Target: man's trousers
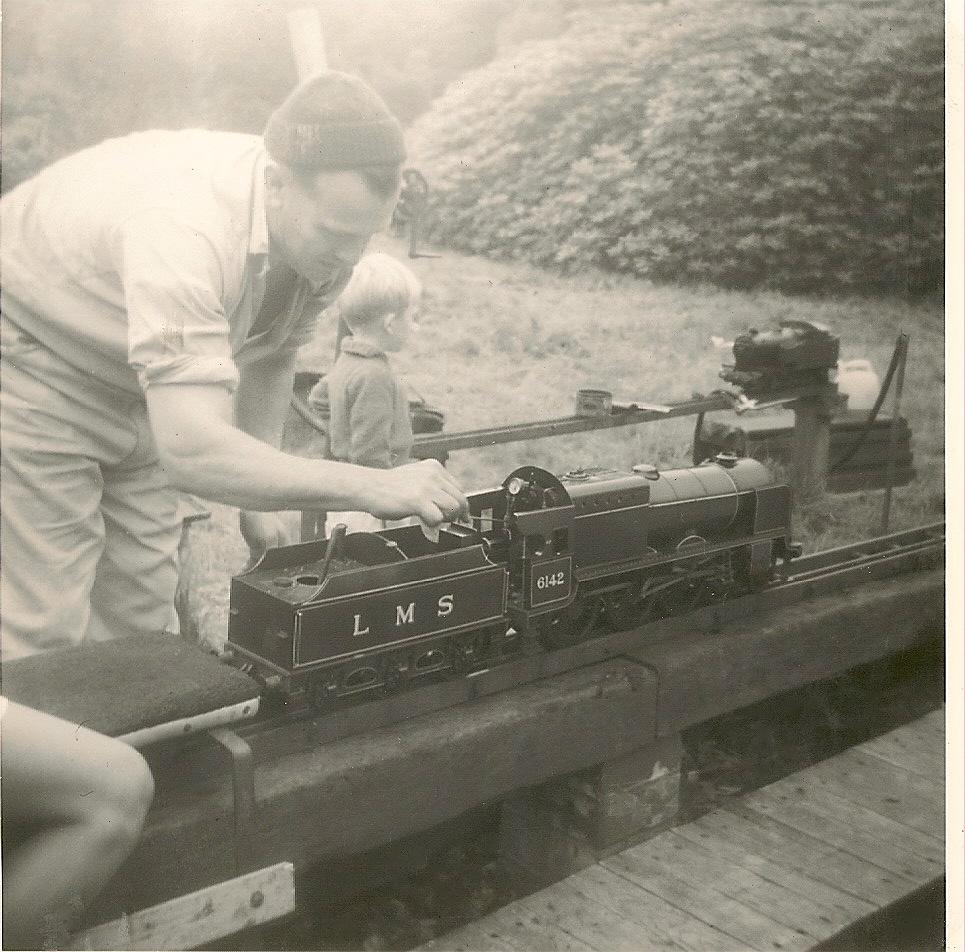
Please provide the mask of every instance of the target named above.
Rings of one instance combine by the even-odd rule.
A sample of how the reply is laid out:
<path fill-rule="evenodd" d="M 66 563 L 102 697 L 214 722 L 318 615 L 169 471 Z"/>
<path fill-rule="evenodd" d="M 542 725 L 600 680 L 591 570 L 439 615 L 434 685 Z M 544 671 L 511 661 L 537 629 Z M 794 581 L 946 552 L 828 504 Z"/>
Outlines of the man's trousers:
<path fill-rule="evenodd" d="M 2 358 L 0 503 L 2 558 L 0 573 L 0 615 L 3 657 L 11 658 L 90 640 L 105 640 L 170 629 L 177 576 L 176 554 L 180 533 L 175 494 L 168 486 L 158 460 L 143 397 L 108 386 L 76 368 L 4 321 Z"/>

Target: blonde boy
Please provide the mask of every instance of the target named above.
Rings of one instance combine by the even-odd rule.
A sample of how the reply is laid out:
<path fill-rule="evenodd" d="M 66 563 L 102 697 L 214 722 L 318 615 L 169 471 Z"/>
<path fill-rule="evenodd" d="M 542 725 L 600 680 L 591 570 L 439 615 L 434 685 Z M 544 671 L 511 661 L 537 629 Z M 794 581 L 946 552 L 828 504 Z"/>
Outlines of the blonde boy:
<path fill-rule="evenodd" d="M 404 387 L 391 366 L 388 354 L 401 350 L 412 328 L 412 314 L 421 296 L 421 285 L 413 273 L 399 261 L 384 253 L 373 253 L 366 256 L 356 265 L 350 281 L 338 299 L 337 308 L 352 334 L 342 341 L 339 357 L 328 377 L 309 394 L 309 402 L 317 404 L 324 400 L 326 391 L 330 412 L 330 454 L 334 460 L 381 469 L 391 468 L 408 462 L 413 441 L 408 400 Z M 365 513 L 330 513 L 329 525 L 344 521 L 351 531 L 379 529 L 383 523 Z"/>

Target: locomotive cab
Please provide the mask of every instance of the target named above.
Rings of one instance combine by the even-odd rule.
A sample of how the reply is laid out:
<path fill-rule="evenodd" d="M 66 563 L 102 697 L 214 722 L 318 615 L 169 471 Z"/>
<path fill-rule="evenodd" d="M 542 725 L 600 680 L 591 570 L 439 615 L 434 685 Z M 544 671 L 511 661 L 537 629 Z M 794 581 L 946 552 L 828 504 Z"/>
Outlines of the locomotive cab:
<path fill-rule="evenodd" d="M 516 593 L 510 604 L 510 616 L 514 626 L 521 630 L 527 630 L 529 617 L 558 609 L 572 600 L 575 592 L 572 540 L 575 515 L 575 507 L 563 482 L 551 473 L 537 467 L 528 466 L 514 470 L 503 483 L 506 501 L 505 525 L 510 538 L 509 557 L 511 589 Z"/>
<path fill-rule="evenodd" d="M 472 519 L 481 529 L 490 558 L 506 563 L 510 582 L 509 619 L 516 632 L 528 632 L 530 616 L 557 610 L 571 601 L 575 593 L 573 538 L 575 506 L 563 481 L 551 473 L 538 467 L 524 466 L 513 471 L 499 487 L 469 497 Z"/>

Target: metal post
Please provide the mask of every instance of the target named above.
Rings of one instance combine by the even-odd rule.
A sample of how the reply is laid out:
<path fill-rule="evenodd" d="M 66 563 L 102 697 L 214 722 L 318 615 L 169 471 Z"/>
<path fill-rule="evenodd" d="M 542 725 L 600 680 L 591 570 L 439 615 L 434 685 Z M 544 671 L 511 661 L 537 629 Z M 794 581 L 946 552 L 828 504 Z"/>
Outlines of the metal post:
<path fill-rule="evenodd" d="M 253 753 L 248 743 L 229 728 L 222 727 L 209 730 L 209 735 L 226 749 L 231 759 L 234 807 L 234 837 L 236 871 L 239 875 L 248 869 L 251 861 L 251 837 L 256 806 Z"/>
<path fill-rule="evenodd" d="M 899 356 L 891 423 L 889 432 L 886 485 L 882 511 L 881 526 L 881 534 L 885 534 L 889 531 L 890 513 L 893 486 L 895 475 L 895 454 L 897 443 L 897 434 L 902 393 L 907 358 L 909 337 L 906 333 L 901 333 L 898 340 Z"/>
<path fill-rule="evenodd" d="M 300 82 L 327 69 L 327 63 L 322 30 L 318 10 L 308 5 L 292 7 L 287 14 L 290 38 L 298 78 Z"/>

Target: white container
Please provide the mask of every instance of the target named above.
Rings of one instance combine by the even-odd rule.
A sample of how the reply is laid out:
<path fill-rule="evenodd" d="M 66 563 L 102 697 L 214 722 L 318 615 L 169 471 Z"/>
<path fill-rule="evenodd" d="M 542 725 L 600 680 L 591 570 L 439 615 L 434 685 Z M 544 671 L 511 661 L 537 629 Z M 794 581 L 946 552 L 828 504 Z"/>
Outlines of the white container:
<path fill-rule="evenodd" d="M 868 360 L 864 359 L 854 359 L 838 362 L 837 386 L 840 393 L 848 397 L 848 409 L 855 410 L 864 410 L 872 408 L 880 390 L 880 380 Z"/>

